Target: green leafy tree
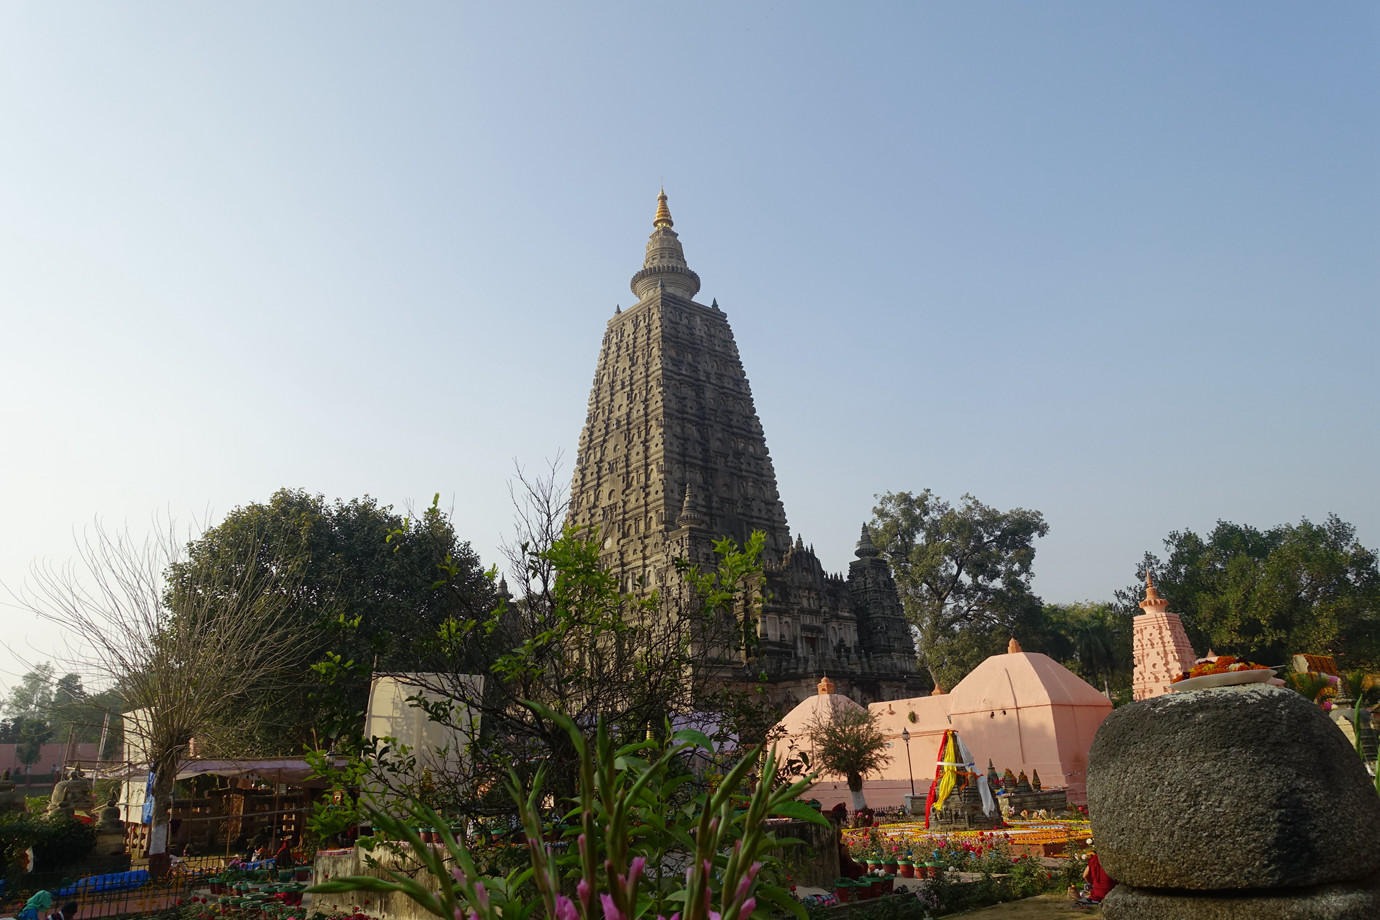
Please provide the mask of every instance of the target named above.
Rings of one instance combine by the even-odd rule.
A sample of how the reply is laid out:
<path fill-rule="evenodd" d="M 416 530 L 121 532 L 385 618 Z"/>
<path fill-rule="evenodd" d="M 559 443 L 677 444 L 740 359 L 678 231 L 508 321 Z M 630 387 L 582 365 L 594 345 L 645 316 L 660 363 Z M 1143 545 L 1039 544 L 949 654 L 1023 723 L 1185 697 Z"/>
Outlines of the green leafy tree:
<path fill-rule="evenodd" d="M 1043 610 L 1045 629 L 1043 650 L 1090 683 L 1101 686 L 1110 697 L 1113 689 L 1128 689 L 1131 684 L 1133 667 L 1132 650 L 1132 617 L 1111 603 L 1080 602 L 1072 604 L 1046 604 Z"/>
<path fill-rule="evenodd" d="M 1222 521 L 1205 537 L 1189 531 L 1173 531 L 1165 540 L 1166 560 L 1147 552 L 1137 571 L 1137 584 L 1117 594 L 1119 600 L 1129 611 L 1142 595 L 1146 568 L 1151 569 L 1160 592 L 1170 601 L 1170 609 L 1180 615 L 1193 646 L 1243 656 L 1269 664 L 1281 664 L 1297 652 L 1332 655 L 1347 667 L 1380 667 L 1380 577 L 1376 554 L 1356 541 L 1355 528 L 1332 514 L 1321 525 L 1305 520 L 1264 530 Z"/>
<path fill-rule="evenodd" d="M 564 529 L 565 501 L 554 466 L 549 475 L 531 480 L 518 473 L 516 538 L 508 548 L 517 594 L 500 585 L 504 597 L 483 618 L 455 617 L 441 624 L 421 649 L 431 666 L 408 676 L 418 692 L 409 700 L 432 721 L 454 732 L 462 757 L 432 757 L 436 752 L 409 750 L 388 738 L 342 739 L 335 750 L 362 759 L 370 769 L 372 784 L 394 801 L 409 795 L 451 814 L 477 816 L 512 808 L 499 793 L 509 768 L 526 777 L 545 764 L 555 795 L 573 795 L 576 753 L 564 728 L 543 713 L 560 712 L 589 730 L 603 718 L 622 742 L 661 732 L 669 720 L 714 712 L 723 734 L 762 733 L 760 723 L 745 715 L 758 689 L 747 636 L 755 636 L 762 537 L 754 534 L 746 548 L 720 541 L 715 567 L 678 566 L 683 580 L 662 592 L 628 593 L 602 564 L 599 535 Z M 430 761 L 426 776 L 416 776 L 415 763 Z M 322 817 L 334 821 L 349 808 Z"/>
<path fill-rule="evenodd" d="M 1002 512 L 966 494 L 956 507 L 926 491 L 919 493 L 886 493 L 879 496 L 871 526 L 873 538 L 889 562 L 908 618 L 917 629 L 920 656 L 935 683 L 951 687 L 986 657 L 1001 650 L 1010 637 L 1039 636 L 1041 602 L 1030 591 L 1031 568 L 1035 553 L 1034 540 L 1049 531 L 1041 513 L 1018 508 Z"/>
<path fill-rule="evenodd" d="M 452 793 L 446 807 L 463 810 L 467 791 L 495 784 L 509 768 L 528 776 L 535 764 L 547 765 L 553 791 L 561 796 L 573 795 L 576 752 L 565 729 L 545 713 L 559 711 L 585 727 L 604 719 L 626 740 L 657 732 L 674 717 L 721 708 L 717 695 L 726 680 L 743 679 L 740 651 L 763 539 L 755 533 L 744 549 L 727 539 L 715 545 L 720 563 L 711 573 L 685 566 L 687 593 L 680 598 L 622 593 L 617 578 L 602 567 L 599 538 L 567 530 L 548 547 L 529 549 L 527 592 L 500 605 L 486 620 L 444 623 L 433 646 L 437 660 L 453 659 L 455 665 L 414 678 L 440 702 L 414 698 L 432 720 L 468 734 L 473 774 L 436 784 Z M 495 653 L 482 688 L 470 680 L 473 644 L 484 641 Z"/>
<path fill-rule="evenodd" d="M 118 752 L 122 726 L 119 717 L 121 705 L 118 689 L 113 688 L 93 694 L 88 693 L 79 674 L 70 672 L 54 680 L 56 672 L 53 664 L 45 662 L 24 675 L 5 703 L 4 710 L 11 715 L 12 728 L 0 731 L 0 737 L 20 743 L 18 736 L 22 732 L 30 744 L 39 733 L 38 745 L 53 740 L 65 742 L 69 739 L 87 743 L 99 741 L 104 728 L 107 740 L 106 755 Z M 42 723 L 41 731 L 34 723 Z"/>
<path fill-rule="evenodd" d="M 25 718 L 19 730 L 15 755 L 18 762 L 24 765 L 27 774 L 40 759 L 43 745 L 54 738 L 51 726 L 45 721 L 32 718 Z"/>
<path fill-rule="evenodd" d="M 4 704 L 4 711 L 10 716 L 45 720 L 49 719 L 54 699 L 54 679 L 55 669 L 51 662 L 44 662 L 39 664 L 20 678 L 20 683 L 11 692 Z M 76 675 L 68 675 L 65 680 Z"/>
<path fill-rule="evenodd" d="M 373 671 L 414 671 L 429 667 L 423 652 L 442 624 L 482 621 L 496 604 L 496 592 L 469 545 L 459 540 L 447 516 L 434 504 L 419 517 L 406 517 L 368 497 L 332 503 L 304 491 L 283 489 L 267 502 L 238 507 L 189 546 L 185 559 L 173 567 L 173 594 L 186 576 L 205 586 L 204 569 L 232 579 L 246 563 L 281 577 L 287 593 L 287 614 L 296 635 L 304 636 L 303 659 L 310 663 L 287 691 L 255 694 L 261 715 L 248 723 L 257 729 L 252 738 L 227 737 L 223 726 L 216 740 L 224 750 L 252 749 L 264 754 L 297 752 L 306 743 L 324 747 L 334 737 L 359 727 Z M 485 664 L 471 645 L 471 664 L 478 669 Z"/>
<path fill-rule="evenodd" d="M 844 776 L 852 797 L 854 810 L 861 810 L 867 807 L 862 784 L 867 776 L 878 772 L 891 761 L 886 737 L 879 726 L 879 717 L 870 711 L 831 699 L 829 707 L 818 710 L 807 726 L 807 738 L 810 745 L 812 765 L 822 774 Z"/>

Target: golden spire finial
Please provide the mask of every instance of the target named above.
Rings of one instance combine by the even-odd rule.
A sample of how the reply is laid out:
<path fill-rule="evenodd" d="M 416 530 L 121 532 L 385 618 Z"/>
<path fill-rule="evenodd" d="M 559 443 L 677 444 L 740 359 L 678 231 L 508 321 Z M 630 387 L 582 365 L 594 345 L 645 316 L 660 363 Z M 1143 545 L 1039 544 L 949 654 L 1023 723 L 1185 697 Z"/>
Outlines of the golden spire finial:
<path fill-rule="evenodd" d="M 659 229 L 664 228 L 668 229 L 672 227 L 673 223 L 667 202 L 667 197 L 663 187 L 658 198 L 658 204 L 654 220 L 654 227 Z"/>

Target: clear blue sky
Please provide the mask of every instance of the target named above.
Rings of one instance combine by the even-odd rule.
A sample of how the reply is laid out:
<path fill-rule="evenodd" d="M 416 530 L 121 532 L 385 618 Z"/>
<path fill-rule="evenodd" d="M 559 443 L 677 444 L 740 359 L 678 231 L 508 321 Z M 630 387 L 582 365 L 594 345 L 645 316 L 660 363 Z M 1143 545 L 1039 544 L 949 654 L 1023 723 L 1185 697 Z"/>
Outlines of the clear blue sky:
<path fill-rule="evenodd" d="M 515 459 L 531 468 L 576 446 L 603 326 L 639 264 L 662 180 L 689 260 L 732 322 L 792 523 L 832 569 L 844 569 L 875 492 L 921 489 L 1043 511 L 1052 531 L 1038 546 L 1035 587 L 1048 601 L 1109 598 L 1172 528 L 1208 529 L 1218 518 L 1265 526 L 1337 513 L 1380 546 L 1377 408 L 1380 271 L 1380 7 L 1370 2 L 806 4 L 51 3 L 0 4 L 0 581 L 16 588 L 35 559 L 66 560 L 74 532 L 97 516 L 142 530 L 155 512 L 212 520 L 283 486 L 425 506 L 436 491 L 487 563 L 511 525 L 506 486 Z M 2 606 L 6 638 L 26 662 L 45 659 L 54 637 Z M 25 667 L 0 655 L 0 684 Z"/>

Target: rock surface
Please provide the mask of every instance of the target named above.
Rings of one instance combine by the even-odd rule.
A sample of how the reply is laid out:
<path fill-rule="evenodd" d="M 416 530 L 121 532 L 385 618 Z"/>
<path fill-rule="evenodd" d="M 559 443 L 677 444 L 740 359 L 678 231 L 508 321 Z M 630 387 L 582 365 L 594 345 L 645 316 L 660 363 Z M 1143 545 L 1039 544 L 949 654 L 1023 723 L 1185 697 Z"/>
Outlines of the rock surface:
<path fill-rule="evenodd" d="M 1100 916 L 1106 920 L 1373 920 L 1380 915 L 1380 892 L 1376 888 L 1350 885 L 1330 885 L 1300 890 L 1282 890 L 1277 893 L 1250 892 L 1238 895 L 1216 893 L 1188 894 L 1181 892 L 1161 892 L 1118 885 L 1103 902 Z"/>
<path fill-rule="evenodd" d="M 1123 706 L 1107 717 L 1095 737 L 1088 759 L 1087 792 L 1093 832 L 1103 866 L 1113 878 L 1138 888 L 1205 890 L 1292 888 L 1371 880 L 1380 870 L 1380 799 L 1358 756 L 1322 710 L 1292 691 L 1254 684 L 1248 688 L 1211 689 L 1157 697 Z M 1334 914 L 1277 914 L 1281 916 L 1329 916 Z"/>

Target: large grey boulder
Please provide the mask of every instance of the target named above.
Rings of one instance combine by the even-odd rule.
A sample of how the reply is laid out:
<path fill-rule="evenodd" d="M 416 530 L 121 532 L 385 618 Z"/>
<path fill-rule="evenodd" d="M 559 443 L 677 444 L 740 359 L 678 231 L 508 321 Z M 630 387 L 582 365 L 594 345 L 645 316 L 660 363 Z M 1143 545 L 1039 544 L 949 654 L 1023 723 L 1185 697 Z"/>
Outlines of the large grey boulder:
<path fill-rule="evenodd" d="M 1380 892 L 1373 887 L 1346 885 L 1327 885 L 1305 890 L 1289 889 L 1276 892 L 1262 891 L 1235 893 L 1187 893 L 1134 888 L 1119 884 L 1103 902 L 1101 913 L 1103 920 L 1373 920 L 1380 915 Z"/>
<path fill-rule="evenodd" d="M 1210 891 L 1292 888 L 1351 882 L 1367 887 L 1380 868 L 1380 798 L 1356 753 L 1324 712 L 1294 692 L 1264 685 L 1224 688 L 1155 697 L 1114 710 L 1099 728 L 1088 758 L 1087 799 L 1098 852 L 1105 870 L 1120 882 L 1141 888 Z"/>

